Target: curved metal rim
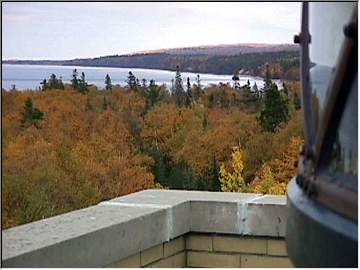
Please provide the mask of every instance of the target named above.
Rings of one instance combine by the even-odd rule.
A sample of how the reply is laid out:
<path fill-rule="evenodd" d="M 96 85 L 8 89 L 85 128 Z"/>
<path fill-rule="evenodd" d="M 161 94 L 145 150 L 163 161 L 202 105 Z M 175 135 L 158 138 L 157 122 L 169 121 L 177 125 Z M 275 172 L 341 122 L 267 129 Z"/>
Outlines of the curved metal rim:
<path fill-rule="evenodd" d="M 304 214 L 321 225 L 330 229 L 348 238 L 353 241 L 357 241 L 358 237 L 358 229 L 357 223 L 338 214 L 316 202 L 308 197 L 296 183 L 294 177 L 288 185 L 287 199 L 291 202 L 294 207 L 295 207 Z"/>

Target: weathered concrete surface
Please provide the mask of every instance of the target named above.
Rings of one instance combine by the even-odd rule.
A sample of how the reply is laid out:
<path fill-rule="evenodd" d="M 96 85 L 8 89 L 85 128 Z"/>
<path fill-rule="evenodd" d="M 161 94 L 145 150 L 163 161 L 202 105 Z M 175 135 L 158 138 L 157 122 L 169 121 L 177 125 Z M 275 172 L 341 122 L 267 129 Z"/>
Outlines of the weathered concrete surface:
<path fill-rule="evenodd" d="M 16 227 L 2 232 L 2 260 L 5 267 L 25 266 L 30 267 L 60 267 L 101 266 L 119 259 L 119 256 L 126 257 L 134 253 L 166 240 L 166 211 L 148 208 L 140 208 L 136 210 L 128 207 L 95 206 L 40 221 Z"/>
<path fill-rule="evenodd" d="M 109 202 L 130 203 L 142 205 L 144 204 L 166 206 L 170 206 L 178 204 L 183 202 L 196 201 L 202 201 L 206 202 L 210 201 L 221 202 L 240 202 L 255 198 L 256 197 L 261 197 L 261 194 L 245 193 L 220 192 L 198 191 L 169 190 L 157 190 L 149 189 L 110 200 Z"/>
<path fill-rule="evenodd" d="M 239 206 L 237 202 L 227 202 L 205 201 L 191 201 L 191 231 L 196 232 L 205 232 L 228 233 L 239 233 Z"/>
<path fill-rule="evenodd" d="M 246 215 L 246 221 L 245 221 L 243 234 L 245 235 L 262 236 L 285 237 L 286 229 L 287 211 L 285 210 L 286 200 L 286 196 L 265 195 L 260 198 L 253 200 L 249 202 L 245 211 Z"/>
<path fill-rule="evenodd" d="M 2 232 L 2 258 L 4 267 L 93 267 L 107 265 L 141 251 L 175 238 L 191 231 L 200 232 L 236 234 L 240 235 L 285 236 L 286 202 L 285 196 L 262 196 L 258 194 L 166 190 L 146 190 L 104 202 L 98 205 L 40 221 L 16 227 Z"/>

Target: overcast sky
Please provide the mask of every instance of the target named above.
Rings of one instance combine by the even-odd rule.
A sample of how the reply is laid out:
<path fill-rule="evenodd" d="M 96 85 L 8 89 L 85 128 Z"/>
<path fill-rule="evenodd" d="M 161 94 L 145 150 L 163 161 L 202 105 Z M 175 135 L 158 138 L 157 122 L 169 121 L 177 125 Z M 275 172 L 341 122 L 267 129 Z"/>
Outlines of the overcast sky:
<path fill-rule="evenodd" d="M 203 3 L 106 3 L 102 2 L 94 3 L 61 3 L 57 2 L 39 3 L 30 3 L 2 2 L 2 59 L 69 59 L 128 53 L 145 50 L 191 46 L 242 43 L 292 43 L 293 35 L 299 32 L 300 26 L 300 3 Z"/>

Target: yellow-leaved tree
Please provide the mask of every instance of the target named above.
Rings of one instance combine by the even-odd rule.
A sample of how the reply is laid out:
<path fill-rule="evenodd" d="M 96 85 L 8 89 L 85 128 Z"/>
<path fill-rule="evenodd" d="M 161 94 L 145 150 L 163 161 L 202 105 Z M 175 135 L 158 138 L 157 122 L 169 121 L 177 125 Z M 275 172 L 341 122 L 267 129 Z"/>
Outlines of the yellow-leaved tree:
<path fill-rule="evenodd" d="M 278 182 L 276 176 L 268 163 L 265 163 L 257 173 L 254 182 L 255 183 L 252 187 L 252 188 L 251 192 L 265 194 L 273 194 L 277 195 L 282 194 L 286 194 L 286 183 L 284 182 Z"/>
<path fill-rule="evenodd" d="M 286 188 L 288 183 L 292 177 L 296 175 L 297 169 L 295 165 L 299 155 L 299 147 L 303 144 L 303 140 L 299 137 L 293 137 L 285 150 L 278 159 L 276 158 L 266 162 L 256 174 L 255 178 L 252 182 L 249 187 L 249 191 L 257 193 L 281 195 L 286 194 Z"/>
<path fill-rule="evenodd" d="M 230 170 L 226 169 L 224 164 L 221 164 L 220 169 L 220 176 L 221 190 L 224 192 L 244 192 L 246 189 L 246 185 L 244 180 L 242 176 L 242 173 L 244 168 L 243 161 L 243 154 L 240 148 L 241 147 L 233 147 L 231 166 Z"/>

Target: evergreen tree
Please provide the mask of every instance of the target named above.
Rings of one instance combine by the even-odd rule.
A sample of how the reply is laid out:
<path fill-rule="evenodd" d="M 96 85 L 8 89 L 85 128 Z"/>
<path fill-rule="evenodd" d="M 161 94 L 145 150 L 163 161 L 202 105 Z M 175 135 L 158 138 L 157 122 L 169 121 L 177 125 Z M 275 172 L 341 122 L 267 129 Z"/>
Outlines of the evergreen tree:
<path fill-rule="evenodd" d="M 146 100 L 147 110 L 148 110 L 154 106 L 160 99 L 160 88 L 156 85 L 155 80 L 152 79 L 146 92 Z"/>
<path fill-rule="evenodd" d="M 52 89 L 59 89 L 63 90 L 64 89 L 64 85 L 61 78 L 59 80 L 54 73 L 52 74 L 51 74 L 49 79 L 48 82 L 45 78 L 40 84 L 42 85 L 41 90 L 44 91 Z"/>
<path fill-rule="evenodd" d="M 111 91 L 112 91 L 112 87 L 113 87 L 110 76 L 108 75 L 110 74 L 106 74 L 105 81 L 105 89 Z M 105 99 L 105 96 L 104 97 Z"/>
<path fill-rule="evenodd" d="M 39 83 L 43 86 L 41 86 L 41 90 L 44 91 L 48 89 L 48 84 L 46 79 L 45 79 L 41 82 Z"/>
<path fill-rule="evenodd" d="M 251 81 L 247 80 L 247 84 L 243 87 L 242 86 L 245 102 L 252 102 L 256 100 L 255 94 L 251 92 L 250 82 Z"/>
<path fill-rule="evenodd" d="M 196 79 L 196 84 L 193 91 L 192 90 L 192 95 L 193 101 L 197 102 L 198 100 L 201 96 L 202 92 L 200 76 L 198 73 Z"/>
<path fill-rule="evenodd" d="M 141 81 L 141 87 L 139 87 L 139 88 L 141 95 L 145 96 L 145 97 L 147 96 L 148 88 L 148 84 L 146 79 L 144 77 Z"/>
<path fill-rule="evenodd" d="M 88 85 L 85 79 L 85 74 L 83 71 L 81 74 L 81 78 L 78 84 L 78 90 L 82 93 L 84 94 L 88 92 Z"/>
<path fill-rule="evenodd" d="M 176 67 L 175 84 L 174 95 L 175 101 L 178 106 L 182 106 L 185 105 L 186 99 L 186 94 L 183 87 L 183 84 L 180 71 L 179 66 Z"/>
<path fill-rule="evenodd" d="M 282 122 L 287 122 L 289 118 L 289 109 L 286 101 L 282 96 L 279 91 L 275 83 L 271 83 L 271 86 L 266 90 L 264 100 L 264 104 L 265 108 L 261 112 L 259 120 L 263 128 L 268 131 L 274 132 L 277 128 Z"/>
<path fill-rule="evenodd" d="M 272 84 L 271 75 L 269 65 L 270 64 L 266 63 L 265 79 L 264 80 L 264 91 L 269 90 L 267 89 L 271 88 Z"/>
<path fill-rule="evenodd" d="M 190 107 L 192 105 L 193 101 L 191 86 L 190 79 L 191 78 L 187 77 L 187 84 L 186 99 L 186 106 Z"/>
<path fill-rule="evenodd" d="M 64 85 L 61 78 L 58 79 L 54 73 L 52 74 L 51 74 L 49 79 L 47 83 L 45 79 L 44 80 L 41 84 L 43 84 L 43 86 L 42 90 L 53 89 L 59 89 L 63 90 L 64 89 Z"/>
<path fill-rule="evenodd" d="M 137 91 L 140 85 L 139 82 L 138 78 L 136 78 L 136 76 L 130 71 L 129 71 L 127 80 L 126 80 L 128 87 L 132 90 L 133 90 Z"/>
<path fill-rule="evenodd" d="M 175 83 L 175 87 L 176 91 L 184 91 L 183 86 L 182 78 L 181 75 L 179 66 L 176 67 Z"/>
<path fill-rule="evenodd" d="M 72 78 L 71 82 L 74 89 L 79 91 L 79 92 L 84 94 L 88 92 L 88 85 L 85 79 L 85 73 L 83 72 L 81 73 L 81 77 L 79 80 L 78 75 L 77 69 L 74 69 L 73 71 Z"/>
<path fill-rule="evenodd" d="M 57 85 L 57 81 L 58 81 L 55 74 L 53 73 L 50 75 L 49 82 L 50 87 L 53 86 Z"/>
<path fill-rule="evenodd" d="M 234 86 L 235 90 L 238 90 L 240 87 L 239 79 L 240 81 L 240 79 L 238 75 L 236 74 L 234 74 L 232 78 L 233 82 L 233 88 Z"/>
<path fill-rule="evenodd" d="M 146 90 L 145 94 L 146 98 L 146 105 L 147 111 L 149 110 L 155 105 L 161 102 L 166 99 L 169 95 L 168 91 L 165 85 L 159 86 L 154 82 L 156 81 L 152 79 L 150 82 L 149 86 Z"/>
<path fill-rule="evenodd" d="M 38 109 L 33 107 L 33 102 L 31 98 L 29 97 L 25 100 L 24 110 L 22 113 L 22 118 L 21 123 L 23 127 L 29 126 L 34 124 L 36 127 L 38 122 L 39 121 L 43 119 L 44 113 Z"/>
<path fill-rule="evenodd" d="M 256 81 L 253 86 L 253 89 L 252 90 L 256 98 L 259 99 L 261 95 L 261 94 L 256 83 Z"/>
<path fill-rule="evenodd" d="M 76 90 L 80 89 L 79 88 L 79 82 L 77 69 L 74 69 L 73 71 L 71 83 L 73 88 Z"/>

